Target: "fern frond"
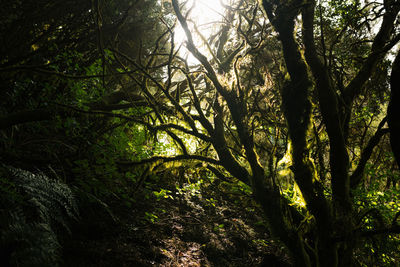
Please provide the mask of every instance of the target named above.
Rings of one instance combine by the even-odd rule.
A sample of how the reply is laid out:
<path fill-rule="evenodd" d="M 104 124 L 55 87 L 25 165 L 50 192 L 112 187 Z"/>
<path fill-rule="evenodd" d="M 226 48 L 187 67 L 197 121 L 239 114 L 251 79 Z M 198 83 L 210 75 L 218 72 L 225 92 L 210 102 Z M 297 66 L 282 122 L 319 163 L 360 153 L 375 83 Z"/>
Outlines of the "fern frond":
<path fill-rule="evenodd" d="M 42 174 L 38 174 L 1 164 L 1 177 L 11 182 L 24 201 L 16 201 L 8 199 L 7 203 L 12 204 L 7 206 L 0 206 L 0 252 L 5 251 L 4 253 L 0 253 L 11 266 L 58 266 L 60 256 L 59 253 L 61 247 L 56 233 L 58 229 L 63 229 L 70 233 L 70 226 L 71 220 L 78 220 L 79 215 L 77 202 L 73 193 L 67 185 L 59 181 L 50 179 L 46 176 Z M 0 196 L 1 201 L 5 196 Z"/>
<path fill-rule="evenodd" d="M 10 169 L 15 177 L 17 183 L 27 195 L 29 199 L 28 202 L 35 207 L 36 207 L 39 214 L 44 222 L 49 222 L 55 226 L 61 226 L 70 233 L 70 230 L 68 226 L 71 219 L 78 220 L 79 215 L 78 206 L 76 202 L 74 194 L 68 186 L 57 180 L 53 180 L 41 174 L 35 174 L 21 169 L 12 168 Z"/>

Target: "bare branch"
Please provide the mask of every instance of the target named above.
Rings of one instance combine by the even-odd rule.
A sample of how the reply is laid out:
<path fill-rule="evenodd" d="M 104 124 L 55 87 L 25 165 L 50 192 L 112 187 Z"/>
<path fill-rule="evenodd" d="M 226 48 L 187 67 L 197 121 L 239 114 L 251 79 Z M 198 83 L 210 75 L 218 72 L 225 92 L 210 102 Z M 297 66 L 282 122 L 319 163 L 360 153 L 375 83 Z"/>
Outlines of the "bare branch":
<path fill-rule="evenodd" d="M 391 47 L 396 44 L 398 40 L 398 35 L 390 42 L 390 37 L 394 26 L 397 15 L 400 10 L 400 5 L 395 3 L 390 6 L 385 5 L 386 12 L 383 17 L 382 23 L 378 32 L 374 39 L 371 49 L 371 51 L 360 70 L 359 70 L 357 74 L 347 86 L 344 93 L 344 100 L 349 108 L 354 99 L 359 93 L 363 86 L 370 76 L 375 68 L 378 62 Z"/>
<path fill-rule="evenodd" d="M 217 160 L 210 158 L 198 155 L 192 155 L 187 154 L 183 155 L 180 155 L 172 157 L 160 156 L 156 156 L 138 161 L 122 161 L 118 162 L 119 165 L 124 166 L 133 166 L 146 164 L 150 163 L 161 162 L 165 163 L 170 162 L 188 160 L 195 160 L 212 164 L 217 165 L 221 165 L 221 162 Z"/>
<path fill-rule="evenodd" d="M 351 188 L 353 189 L 357 187 L 362 180 L 365 167 L 368 161 L 372 154 L 373 150 L 378 144 L 380 140 L 383 136 L 389 132 L 389 128 L 383 128 L 383 126 L 386 122 L 386 116 L 379 124 L 378 128 L 373 137 L 369 140 L 367 145 L 364 149 L 361 154 L 361 157 L 356 169 L 350 177 Z"/>

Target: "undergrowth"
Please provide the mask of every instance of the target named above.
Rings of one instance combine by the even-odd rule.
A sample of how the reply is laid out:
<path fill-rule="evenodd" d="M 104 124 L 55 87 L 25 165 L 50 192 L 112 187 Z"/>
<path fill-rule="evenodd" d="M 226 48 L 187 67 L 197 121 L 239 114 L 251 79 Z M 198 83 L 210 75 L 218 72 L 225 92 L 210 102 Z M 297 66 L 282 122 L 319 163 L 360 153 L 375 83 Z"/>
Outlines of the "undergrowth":
<path fill-rule="evenodd" d="M 2 266 L 58 266 L 61 260 L 61 251 L 60 236 L 65 233 L 70 233 L 70 222 L 78 220 L 78 207 L 74 195 L 68 186 L 57 180 L 50 179 L 43 174 L 35 174 L 31 172 L 8 166 L 2 165 L 0 175 L 1 199 L 0 212 L 0 246 Z"/>

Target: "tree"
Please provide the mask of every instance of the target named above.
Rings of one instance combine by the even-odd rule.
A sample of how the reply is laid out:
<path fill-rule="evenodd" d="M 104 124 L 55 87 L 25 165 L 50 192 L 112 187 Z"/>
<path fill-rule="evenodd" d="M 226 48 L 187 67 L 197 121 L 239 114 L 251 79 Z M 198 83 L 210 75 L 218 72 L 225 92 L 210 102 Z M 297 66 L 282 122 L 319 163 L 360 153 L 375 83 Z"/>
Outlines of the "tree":
<path fill-rule="evenodd" d="M 152 36 L 146 36 L 145 32 L 151 30 L 160 31 L 159 24 L 153 24 L 158 8 L 154 1 L 117 3 L 113 1 L 105 3 L 98 1 L 80 3 L 72 1 L 68 3 L 61 1 L 43 1 L 36 3 L 18 1 L 5 4 L 4 15 L 0 21 L 2 36 L 7 36 L 9 41 L 2 47 L 0 67 L 1 89 L 0 128 L 5 131 L 5 137 L 2 141 L 2 159 L 6 162 L 35 162 L 45 165 L 54 161 L 57 157 L 63 159 L 71 157 L 73 160 L 80 151 L 79 146 L 84 151 L 89 139 L 97 139 L 94 128 L 109 127 L 107 119 L 92 121 L 87 112 L 90 108 L 105 112 L 115 109 L 127 108 L 127 105 L 112 105 L 129 97 L 121 92 L 114 92 L 118 84 L 118 78 L 123 74 L 111 75 L 104 75 L 107 70 L 116 70 L 111 64 L 109 51 L 105 50 L 105 45 L 118 43 L 120 51 L 130 50 L 131 54 L 141 50 L 143 45 L 150 49 L 149 41 L 153 44 Z M 57 143 L 65 145 L 66 150 L 53 151 L 53 146 Z M 44 151 L 52 151 L 56 155 L 39 156 Z M 86 110 L 86 112 L 70 109 L 65 106 L 73 106 Z M 66 120 L 72 129 L 63 132 Z M 23 148 L 19 145 L 27 139 L 31 141 Z M 82 124 L 87 124 L 83 132 L 78 133 Z M 130 94 L 132 101 L 141 101 Z M 48 149 L 36 144 L 47 145 Z M 32 22 L 26 26 L 26 21 Z M 10 129 L 16 125 L 22 126 Z M 71 134 L 74 130 L 78 134 Z"/>
<path fill-rule="evenodd" d="M 115 224 L 115 217 L 105 202 L 110 203 L 111 195 L 118 193 L 118 200 L 124 205 L 130 200 L 124 187 L 130 182 L 125 172 L 118 172 L 114 161 L 126 152 L 128 132 L 124 132 L 128 125 L 133 132 L 135 127 L 120 122 L 124 119 L 108 111 L 129 107 L 126 103 L 121 105 L 113 105 L 129 96 L 117 90 L 119 78 L 124 74 L 110 74 L 116 70 L 110 60 L 110 51 L 105 50 L 105 45 L 118 43 L 119 50 L 136 53 L 145 47 L 149 50 L 160 32 L 160 24 L 154 22 L 160 8 L 155 1 L 17 1 L 11 2 L 1 1 L 0 33 L 2 37 L 2 45 L 0 49 L 0 143 L 0 251 L 1 265 L 12 266 L 20 265 L 55 266 L 60 265 L 61 248 L 70 237 L 71 229 L 90 216 L 90 210 L 96 210 L 96 220 L 103 215 L 102 221 L 112 220 Z M 84 213 L 78 214 L 77 202 Z M 145 34 L 151 30 L 155 36 Z M 136 135 L 137 143 L 143 142 Z"/>
<path fill-rule="evenodd" d="M 391 144 L 395 158 L 399 159 L 396 135 L 399 121 L 396 117 L 398 56 L 393 64 L 391 83 L 391 96 L 387 117 L 380 110 L 387 103 L 390 61 L 386 56 L 399 41 L 397 16 L 400 9 L 400 3 L 392 0 L 376 3 L 322 1 L 317 5 L 316 1 L 234 1 L 227 7 L 221 23 L 208 37 L 190 20 L 190 12 L 176 0 L 163 3 L 162 17 L 153 36 L 138 42 L 129 38 L 130 27 L 124 24 L 131 18 L 132 6 L 120 7 L 113 2 L 107 6 L 94 1 L 98 7 L 86 10 L 96 18 L 93 25 L 96 47 L 99 52 L 96 57 L 84 55 L 84 67 L 93 66 L 93 73 L 79 73 L 83 69 L 63 68 L 50 71 L 62 81 L 71 78 L 83 78 L 94 83 L 76 82 L 66 84 L 69 88 L 95 87 L 93 95 L 71 94 L 68 103 L 58 110 L 53 108 L 13 113 L 9 112 L 0 119 L 0 129 L 8 129 L 15 125 L 31 121 L 52 119 L 56 115 L 66 118 L 79 118 L 83 115 L 105 118 L 100 126 L 89 118 L 90 126 L 87 130 L 102 135 L 102 127 L 126 124 L 124 131 L 133 137 L 132 125 L 145 127 L 146 134 L 171 145 L 173 149 L 169 152 L 151 151 L 147 157 L 135 162 L 129 155 L 119 155 L 114 159 L 120 169 L 134 168 L 141 164 L 155 165 L 176 162 L 205 169 L 225 183 L 237 183 L 250 188 L 255 199 L 261 207 L 272 234 L 285 245 L 292 257 L 295 266 L 354 266 L 361 247 L 360 240 L 378 235 L 399 233 L 398 212 L 389 213 L 391 222 L 372 228 L 364 222 L 376 209 L 363 210 L 357 202 L 357 192 L 371 175 L 364 172 L 373 157 L 377 165 L 386 166 L 392 157 L 385 161 L 373 153 L 377 150 L 387 152 L 385 134 L 391 132 Z M 10 57 L 1 64 L 9 65 L 0 70 L 7 72 L 26 68 L 30 60 L 12 61 Z M 183 28 L 187 40 L 184 47 L 175 42 L 177 24 Z M 185 48 L 199 61 L 194 64 L 178 52 Z M 49 73 L 48 69 L 34 67 L 36 71 Z M 296 192 L 297 199 L 287 192 Z M 387 119 L 389 128 L 384 128 Z M 28 120 L 26 114 L 33 114 Z M 162 8 L 150 1 L 157 8 Z"/>
<path fill-rule="evenodd" d="M 334 44 L 339 41 L 341 33 L 330 43 L 326 44 L 323 35 L 325 24 L 320 16 L 320 43 L 315 42 L 315 17 L 316 3 L 312 1 L 303 2 L 297 1 L 282 2 L 276 1 L 263 1 L 262 6 L 281 44 L 286 71 L 285 77 L 280 81 L 281 105 L 287 126 L 287 134 L 290 140 L 292 164 L 291 169 L 305 201 L 308 213 L 313 217 L 311 243 L 307 243 L 305 235 L 299 230 L 304 222 L 304 215 L 293 209 L 282 195 L 271 166 L 262 164 L 256 146 L 256 127 L 256 119 L 251 107 L 258 104 L 253 98 L 256 94 L 247 78 L 242 78 L 238 62 L 258 48 L 250 41 L 252 28 L 263 27 L 254 21 L 257 12 L 255 7 L 253 17 L 247 17 L 238 11 L 243 1 L 228 10 L 227 23 L 232 23 L 246 43 L 247 49 L 238 41 L 226 42 L 226 28 L 221 29 L 219 42 L 214 53 L 208 44 L 212 57 L 210 61 L 199 49 L 195 43 L 192 33 L 177 1 L 172 2 L 175 13 L 187 36 L 187 48 L 201 64 L 206 75 L 191 75 L 189 66 L 181 70 L 186 77 L 185 83 L 192 105 L 181 104 L 185 91 L 180 81 L 173 92 L 173 59 L 174 51 L 172 42 L 165 83 L 156 80 L 142 68 L 143 75 L 165 96 L 181 118 L 187 123 L 187 127 L 176 123 L 162 123 L 154 127 L 158 129 L 174 129 L 212 144 L 213 150 L 208 156 L 189 155 L 181 139 L 171 136 L 181 146 L 183 154 L 174 159 L 196 159 L 221 167 L 235 178 L 251 186 L 256 199 L 263 209 L 272 232 L 289 248 L 296 266 L 348 266 L 352 264 L 356 240 L 375 233 L 358 229 L 354 201 L 350 188 L 356 188 L 362 180 L 362 172 L 374 146 L 386 131 L 380 126 L 363 153 L 356 173 L 351 169 L 348 151 L 350 125 L 353 115 L 355 100 L 362 95 L 364 86 L 386 54 L 399 40 L 395 33 L 396 19 L 399 9 L 398 3 L 386 0 L 379 10 L 382 21 L 379 30 L 369 45 L 360 50 L 368 53 L 367 57 L 357 64 L 348 67 L 352 71 L 340 80 L 333 76 L 336 63 Z M 317 133 L 310 137 L 310 123 L 315 120 L 327 135 L 329 154 L 323 153 L 318 168 L 310 158 L 310 139 L 318 139 Z M 369 5 L 362 7 L 356 1 L 351 19 L 361 14 Z M 376 230 L 376 234 L 384 232 L 399 232 L 395 220 L 390 228 Z M 356 22 L 357 26 L 379 19 L 372 14 L 365 15 L 367 20 Z M 327 155 L 329 166 L 328 170 L 321 172 Z M 213 101 L 207 100 L 210 88 L 214 89 Z M 242 19 L 247 21 L 247 33 L 243 34 Z M 197 82 L 199 76 L 204 79 L 205 90 Z M 330 46 L 331 62 L 327 62 L 327 45 Z M 233 12 L 238 12 L 239 22 L 235 25 Z M 210 167 L 219 176 L 224 177 L 216 168 Z M 296 24 L 301 25 L 301 33 L 295 28 Z M 226 67 L 233 64 L 231 74 Z M 212 118 L 204 112 L 212 110 Z M 357 41 L 366 36 L 354 36 Z M 234 80 L 231 85 L 222 80 Z M 318 177 L 318 173 L 323 173 L 326 177 Z M 155 156 L 154 160 L 163 159 Z M 270 161 L 275 162 L 272 155 Z"/>
<path fill-rule="evenodd" d="M 352 115 L 352 108 L 354 100 L 361 92 L 363 86 L 372 74 L 375 67 L 386 51 L 394 45 L 396 38 L 391 36 L 399 8 L 398 3 L 385 1 L 385 11 L 380 30 L 374 39 L 368 56 L 357 73 L 338 95 L 338 90 L 334 85 L 327 66 L 322 61 L 317 52 L 314 37 L 314 22 L 315 2 L 310 1 L 301 7 L 301 3 L 279 4 L 273 1 L 263 1 L 263 5 L 268 16 L 280 36 L 286 63 L 290 77 L 290 82 L 283 92 L 283 101 L 287 101 L 295 95 L 300 99 L 297 109 L 291 104 L 286 107 L 286 117 L 293 146 L 294 171 L 295 179 L 302 191 L 310 211 L 315 217 L 319 245 L 316 252 L 319 256 L 320 264 L 324 266 L 351 266 L 351 259 L 354 247 L 354 239 L 356 238 L 353 206 L 350 191 L 349 159 L 346 146 L 348 137 L 349 122 Z M 312 81 L 308 76 L 307 65 L 310 67 L 318 96 L 319 107 L 329 140 L 330 149 L 329 158 L 331 176 L 332 202 L 328 204 L 317 182 L 313 182 L 312 168 L 306 152 L 306 140 L 307 125 L 309 121 L 309 104 L 306 96 L 311 89 Z M 302 33 L 305 50 L 305 60 L 301 56 L 299 47 L 294 38 L 294 19 L 301 11 L 302 17 Z M 339 238 L 340 242 L 334 242 L 335 238 Z M 304 117 L 297 115 L 305 113 Z M 332 236 L 333 232 L 336 237 Z"/>

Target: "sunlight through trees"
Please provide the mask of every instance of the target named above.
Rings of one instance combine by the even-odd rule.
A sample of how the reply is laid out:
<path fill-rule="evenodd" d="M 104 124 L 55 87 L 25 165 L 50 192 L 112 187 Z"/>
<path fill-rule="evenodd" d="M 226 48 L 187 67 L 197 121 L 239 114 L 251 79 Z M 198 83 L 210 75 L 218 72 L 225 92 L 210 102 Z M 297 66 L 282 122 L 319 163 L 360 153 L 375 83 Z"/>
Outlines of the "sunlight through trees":
<path fill-rule="evenodd" d="M 141 249 L 131 249 L 137 265 L 145 251 L 153 249 L 151 260 L 161 264 L 186 264 L 191 257 L 199 266 L 264 266 L 278 257 L 282 264 L 297 266 L 391 266 L 400 260 L 400 205 L 399 78 L 400 0 L 367 1 L 263 0 L 225 0 L 63 1 L 40 1 L 35 4 L 25 0 L 5 3 L 0 18 L 0 36 L 6 36 L 0 50 L 0 193 L 0 214 L 8 218 L 0 221 L 0 255 L 13 267 L 30 260 L 30 250 L 36 235 L 52 235 L 40 248 L 52 247 L 52 262 L 58 262 L 74 246 L 75 233 L 84 244 L 93 234 L 92 229 L 102 229 L 121 251 L 121 244 L 141 243 Z M 67 223 L 76 226 L 58 229 L 57 220 L 50 220 L 45 213 L 54 201 L 57 205 L 60 220 L 71 207 L 68 199 L 76 199 L 83 216 Z M 57 187 L 28 192 L 26 179 L 16 182 L 12 170 L 39 177 L 48 185 L 54 180 Z M 142 239 L 156 227 L 163 238 L 153 243 L 133 238 L 141 228 Z M 70 198 L 47 199 L 59 191 L 67 192 Z M 122 234 L 116 238 L 112 229 L 118 223 Z M 108 245 L 104 243 L 104 251 L 114 251 Z M 37 233 L 27 234 L 27 229 L 36 229 Z M 225 258 L 233 255 L 237 258 L 229 262 Z"/>

